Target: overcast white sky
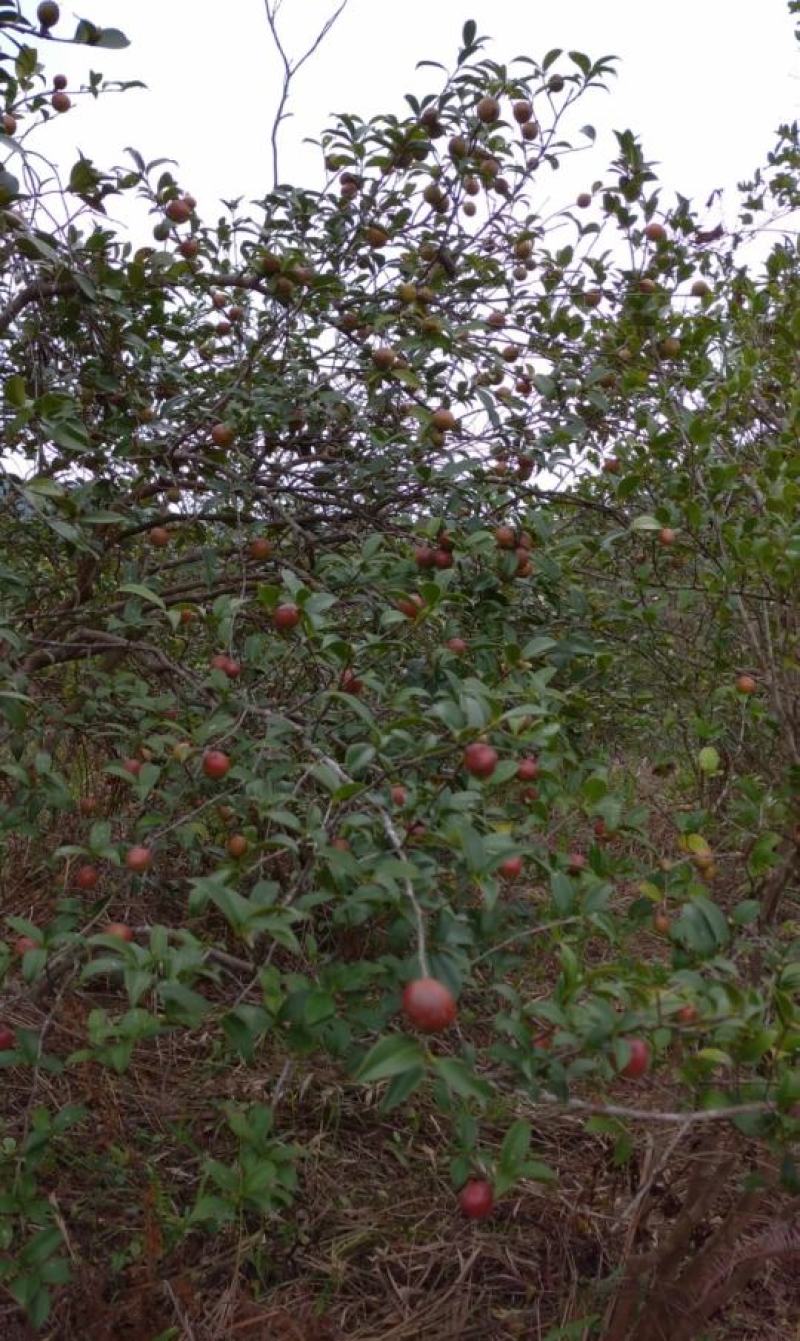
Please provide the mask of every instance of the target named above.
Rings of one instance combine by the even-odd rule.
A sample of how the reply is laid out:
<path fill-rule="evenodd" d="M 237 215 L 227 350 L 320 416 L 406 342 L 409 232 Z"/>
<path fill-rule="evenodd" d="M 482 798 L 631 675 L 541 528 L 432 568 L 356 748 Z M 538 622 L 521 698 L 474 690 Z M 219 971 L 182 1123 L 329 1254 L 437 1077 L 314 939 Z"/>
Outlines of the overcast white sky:
<path fill-rule="evenodd" d="M 604 135 L 591 161 L 572 164 L 565 180 L 552 182 L 553 202 L 562 205 L 587 178 L 598 177 L 613 147 L 607 137 L 612 128 L 631 128 L 642 135 L 646 154 L 659 161 L 663 183 L 701 202 L 715 186 L 731 187 L 764 158 L 779 122 L 796 118 L 800 93 L 790 18 L 783 0 L 676 0 L 658 6 L 635 0 L 398 0 L 396 4 L 351 0 L 335 29 L 299 76 L 282 142 L 282 177 L 312 183 L 317 159 L 301 142 L 304 136 L 316 135 L 334 110 L 348 110 L 367 116 L 383 111 L 404 112 L 403 92 L 434 92 L 438 72 L 413 68 L 424 57 L 451 65 L 464 20 L 472 17 L 494 41 L 489 55 L 502 62 L 522 53 L 540 58 L 553 46 L 621 57 L 620 73 L 609 96 L 597 94 L 576 116 L 575 128 L 590 119 Z M 60 30 L 70 30 L 75 13 L 125 30 L 133 45 L 123 52 L 65 48 L 47 54 L 51 73 L 59 66 L 74 82 L 94 67 L 110 77 L 142 79 L 149 87 L 71 110 L 45 138 L 51 155 L 69 165 L 78 146 L 100 165 L 121 161 L 123 146 L 131 144 L 148 157 L 168 155 L 180 161 L 180 181 L 212 215 L 219 198 L 262 195 L 270 186 L 268 134 L 279 85 L 279 70 L 260 0 L 83 0 L 76 12 L 63 0 Z M 301 52 L 336 0 L 283 0 L 281 23 L 290 52 Z M 27 13 L 35 10 L 35 0 L 22 0 Z"/>

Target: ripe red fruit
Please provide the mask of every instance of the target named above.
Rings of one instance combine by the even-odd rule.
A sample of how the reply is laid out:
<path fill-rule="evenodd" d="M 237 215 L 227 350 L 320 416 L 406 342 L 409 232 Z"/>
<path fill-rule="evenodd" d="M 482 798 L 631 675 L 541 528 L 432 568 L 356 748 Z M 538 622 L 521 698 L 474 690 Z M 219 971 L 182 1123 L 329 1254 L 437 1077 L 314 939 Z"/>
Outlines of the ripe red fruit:
<path fill-rule="evenodd" d="M 150 866 L 152 862 L 152 850 L 143 846 L 135 846 L 130 848 L 126 854 L 125 861 L 126 867 L 132 872 L 138 874 L 143 874 Z"/>
<path fill-rule="evenodd" d="M 250 542 L 248 548 L 248 552 L 251 558 L 259 560 L 267 559 L 272 554 L 272 544 L 266 537 L 259 537 Z"/>
<path fill-rule="evenodd" d="M 42 0 L 37 9 L 37 18 L 40 24 L 43 29 L 49 29 L 53 27 L 58 23 L 60 15 L 59 7 L 55 0 Z"/>
<path fill-rule="evenodd" d="M 592 197 L 590 193 L 584 192 L 578 195 L 576 203 L 579 208 L 588 208 L 592 202 Z"/>
<path fill-rule="evenodd" d="M 453 567 L 454 563 L 454 557 L 450 549 L 438 548 L 433 551 L 434 566 L 440 569 L 447 569 Z"/>
<path fill-rule="evenodd" d="M 17 938 L 14 944 L 14 948 L 15 952 L 19 957 L 23 957 L 27 952 L 38 948 L 38 943 L 32 938 L 24 935 Z"/>
<path fill-rule="evenodd" d="M 97 885 L 99 878 L 99 872 L 94 866 L 86 864 L 79 867 L 75 875 L 75 884 L 77 888 L 84 890 L 91 890 Z"/>
<path fill-rule="evenodd" d="M 435 566 L 435 550 L 429 546 L 426 545 L 415 548 L 413 557 L 417 566 L 423 569 L 427 569 Z"/>
<path fill-rule="evenodd" d="M 133 777 L 138 777 L 143 766 L 142 761 L 134 758 L 127 758 L 122 761 L 122 768 Z"/>
<path fill-rule="evenodd" d="M 539 771 L 538 760 L 534 757 L 525 757 L 518 764 L 516 776 L 518 780 L 527 782 L 532 781 L 538 777 Z"/>
<path fill-rule="evenodd" d="M 663 242 L 667 236 L 666 230 L 663 225 L 657 222 L 651 222 L 645 227 L 644 234 L 648 241 L 655 243 Z"/>
<path fill-rule="evenodd" d="M 744 695 L 751 695 L 755 693 L 757 689 L 757 682 L 753 677 L 747 674 L 741 674 L 736 681 L 736 688 L 738 692 Z"/>
<path fill-rule="evenodd" d="M 54 110 L 59 113 L 66 113 L 71 107 L 71 100 L 66 92 L 58 90 L 51 96 L 50 102 Z"/>
<path fill-rule="evenodd" d="M 103 930 L 103 934 L 128 942 L 133 941 L 134 937 L 133 931 L 128 925 L 117 922 L 113 922 L 106 925 Z"/>
<path fill-rule="evenodd" d="M 425 604 L 422 597 L 414 592 L 411 596 L 402 598 L 396 602 L 396 608 L 409 619 L 415 619 L 423 608 L 424 609 Z"/>
<path fill-rule="evenodd" d="M 468 645 L 465 640 L 459 637 L 452 637 L 445 642 L 445 646 L 448 650 L 457 655 L 464 655 L 468 650 Z"/>
<path fill-rule="evenodd" d="M 227 849 L 230 855 L 236 859 L 241 858 L 246 852 L 248 848 L 248 841 L 244 835 L 236 834 L 230 837 L 227 844 Z"/>
<path fill-rule="evenodd" d="M 618 473 L 620 469 L 620 463 L 618 458 L 612 456 L 605 459 L 602 465 L 602 470 L 606 473 Z"/>
<path fill-rule="evenodd" d="M 495 749 L 487 744 L 478 741 L 467 746 L 464 751 L 463 760 L 464 767 L 472 776 L 480 778 L 488 778 L 493 774 L 498 762 L 498 755 Z"/>
<path fill-rule="evenodd" d="M 435 1033 L 442 1032 L 454 1022 L 457 1012 L 456 1001 L 448 988 L 436 979 L 428 977 L 418 979 L 409 983 L 404 990 L 402 998 L 403 1012 L 411 1023 L 424 1033 Z"/>
<path fill-rule="evenodd" d="M 498 547 L 503 549 L 510 550 L 516 547 L 516 533 L 514 529 L 508 526 L 500 526 L 495 531 L 495 540 Z"/>
<path fill-rule="evenodd" d="M 697 1010 L 695 1006 L 691 1004 L 687 1004 L 680 1008 L 677 1013 L 676 1017 L 679 1022 L 683 1024 L 689 1024 L 694 1022 L 697 1017 Z"/>
<path fill-rule="evenodd" d="M 569 854 L 567 868 L 569 874 L 576 875 L 585 869 L 587 865 L 587 859 L 585 855 L 579 852 L 574 852 Z"/>
<path fill-rule="evenodd" d="M 16 1043 L 16 1037 L 13 1029 L 5 1025 L 0 1025 L 0 1051 L 5 1051 L 13 1049 Z"/>
<path fill-rule="evenodd" d="M 68 82 L 67 77 L 62 74 L 56 74 L 53 79 L 53 88 L 56 90 L 62 90 L 66 89 Z"/>
<path fill-rule="evenodd" d="M 395 785 L 391 787 L 390 794 L 392 802 L 395 806 L 401 807 L 405 806 L 407 799 L 407 793 L 405 788 L 401 785 Z"/>
<path fill-rule="evenodd" d="M 295 627 L 300 622 L 300 610 L 295 604 L 287 603 L 278 606 L 274 611 L 272 618 L 274 627 L 281 631 L 288 630 Z"/>
<path fill-rule="evenodd" d="M 157 548 L 165 547 L 169 544 L 170 538 L 170 533 L 165 527 L 157 526 L 150 529 L 148 536 L 151 545 Z"/>
<path fill-rule="evenodd" d="M 494 1197 L 492 1185 L 488 1181 L 481 1179 L 472 1179 L 467 1182 L 458 1194 L 458 1204 L 463 1215 L 470 1219 L 479 1220 L 487 1218 L 492 1212 L 494 1205 Z"/>
<path fill-rule="evenodd" d="M 347 668 L 343 672 L 341 677 L 340 686 L 343 692 L 358 696 L 364 688 L 363 681 L 357 677 L 355 673 L 351 668 Z"/>
<path fill-rule="evenodd" d="M 632 1079 L 640 1077 L 646 1073 L 649 1067 L 650 1051 L 647 1042 L 640 1038 L 632 1038 L 624 1040 L 628 1044 L 629 1059 L 620 1072 L 623 1077 Z"/>
<path fill-rule="evenodd" d="M 178 251 L 184 259 L 193 259 L 199 254 L 199 242 L 192 237 L 181 242 L 178 247 Z"/>
<path fill-rule="evenodd" d="M 521 875 L 523 867 L 523 858 L 520 856 L 514 856 L 506 859 L 501 862 L 498 868 L 498 872 L 501 877 L 507 879 L 516 879 Z"/>
<path fill-rule="evenodd" d="M 165 208 L 166 217 L 173 223 L 180 225 L 187 223 L 191 219 L 192 208 L 186 199 L 176 199 L 168 202 Z"/>
<path fill-rule="evenodd" d="M 218 669 L 224 672 L 228 677 L 233 679 L 238 678 L 241 673 L 241 664 L 237 661 L 222 652 L 211 657 L 211 664 L 214 669 Z"/>
<path fill-rule="evenodd" d="M 18 123 L 16 117 L 9 113 L 4 113 L 0 121 L 4 133 L 9 136 L 13 136 L 16 132 L 18 127 Z"/>
<path fill-rule="evenodd" d="M 222 448 L 230 446 L 234 442 L 235 432 L 231 425 L 224 423 L 218 423 L 213 426 L 211 430 L 211 438 L 215 445 Z"/>
<path fill-rule="evenodd" d="M 665 527 L 660 530 L 658 537 L 659 543 L 663 546 L 668 547 L 673 545 L 677 537 L 675 531 L 671 528 Z"/>
<path fill-rule="evenodd" d="M 223 778 L 231 768 L 231 758 L 219 750 L 209 750 L 203 755 L 202 764 L 202 770 L 207 777 L 216 780 Z"/>

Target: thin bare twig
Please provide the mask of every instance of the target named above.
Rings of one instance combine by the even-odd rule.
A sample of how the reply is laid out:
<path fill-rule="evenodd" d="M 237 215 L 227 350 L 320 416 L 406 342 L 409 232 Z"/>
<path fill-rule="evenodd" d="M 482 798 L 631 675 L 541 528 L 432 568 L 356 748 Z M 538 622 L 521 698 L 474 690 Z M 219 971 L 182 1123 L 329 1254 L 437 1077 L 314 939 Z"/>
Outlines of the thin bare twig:
<path fill-rule="evenodd" d="M 287 115 L 286 108 L 290 93 L 292 80 L 302 67 L 320 46 L 346 7 L 349 0 L 342 0 L 337 9 L 325 22 L 316 37 L 303 55 L 293 62 L 287 54 L 278 30 L 277 19 L 282 0 L 265 0 L 265 9 L 268 26 L 283 67 L 283 81 L 277 108 L 271 129 L 270 138 L 272 152 L 273 190 L 278 186 L 278 138 L 280 127 Z"/>

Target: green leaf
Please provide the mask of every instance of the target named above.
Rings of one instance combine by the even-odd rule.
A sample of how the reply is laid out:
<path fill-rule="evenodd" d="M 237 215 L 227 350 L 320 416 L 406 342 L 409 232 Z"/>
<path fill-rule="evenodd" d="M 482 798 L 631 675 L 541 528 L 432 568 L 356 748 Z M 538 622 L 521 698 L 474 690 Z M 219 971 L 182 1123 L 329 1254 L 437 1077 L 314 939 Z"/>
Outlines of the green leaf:
<path fill-rule="evenodd" d="M 462 1059 L 450 1057 L 437 1057 L 432 1064 L 433 1070 L 444 1082 L 448 1089 L 464 1098 L 474 1098 L 484 1103 L 491 1095 L 491 1086 L 479 1077 L 475 1073 Z"/>
<path fill-rule="evenodd" d="M 148 587 L 135 583 L 124 583 L 118 589 L 119 591 L 136 596 L 155 605 L 164 610 L 167 608 L 161 596 Z"/>
<path fill-rule="evenodd" d="M 363 1083 L 371 1083 L 401 1074 L 411 1069 L 424 1065 L 425 1054 L 417 1042 L 402 1035 L 391 1035 L 380 1040 L 372 1047 L 360 1064 L 354 1077 Z"/>
<path fill-rule="evenodd" d="M 531 1141 L 532 1131 L 530 1123 L 522 1118 L 513 1123 L 506 1134 L 500 1151 L 499 1166 L 504 1173 L 516 1173 L 528 1153 Z"/>

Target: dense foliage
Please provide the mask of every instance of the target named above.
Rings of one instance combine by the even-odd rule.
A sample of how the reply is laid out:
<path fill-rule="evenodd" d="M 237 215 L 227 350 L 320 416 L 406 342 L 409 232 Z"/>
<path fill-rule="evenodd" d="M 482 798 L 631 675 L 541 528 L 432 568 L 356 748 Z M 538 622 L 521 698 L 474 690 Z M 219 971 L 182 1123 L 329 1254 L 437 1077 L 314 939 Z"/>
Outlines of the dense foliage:
<path fill-rule="evenodd" d="M 1 1150 L 0 1278 L 38 1325 L 68 1273 L 61 1220 L 47 1194 L 65 1146 L 91 1131 L 91 1106 L 63 1105 L 62 1088 L 96 1067 L 122 1074 L 178 1033 L 191 1038 L 195 1065 L 225 1079 L 234 1069 L 335 1064 L 342 1082 L 377 1086 L 399 1125 L 413 1096 L 434 1101 L 451 1138 L 451 1176 L 465 1214 L 480 1218 L 520 1180 L 557 1177 L 537 1151 L 530 1118 L 540 1107 L 583 1107 L 624 1158 L 632 1139 L 624 1111 L 648 1108 L 652 1073 L 668 1078 L 678 1113 L 745 1106 L 734 1123 L 775 1155 L 789 1193 L 798 1186 L 791 1154 L 800 1133 L 800 957 L 794 922 L 800 814 L 800 478 L 800 260 L 791 220 L 800 199 L 798 126 L 784 125 L 766 167 L 742 187 L 739 221 L 731 234 L 683 198 L 668 202 L 634 133 L 618 133 L 618 157 L 573 204 L 543 216 L 559 160 L 594 140 L 576 105 L 613 74 L 613 60 L 559 51 L 498 65 L 468 22 L 454 68 L 401 116 L 341 117 L 320 139 L 326 182 L 318 191 L 279 184 L 252 217 L 235 206 L 217 220 L 163 161 L 106 169 L 81 156 L 59 183 L 40 156 L 50 118 L 104 89 L 60 90 L 42 64 L 63 23 L 27 23 L 10 0 L 0 0 L 0 79 L 4 96 L 0 300 L 0 831 L 6 930 L 1 1064 L 9 1084 L 30 1096 Z M 182 1235 L 218 1231 L 253 1216 L 291 1216 L 304 1161 L 267 1103 L 228 1103 L 215 1147 L 184 1185 L 169 1190 Z M 110 219 L 126 195 L 148 202 L 154 245 L 138 247 Z M 125 38 L 82 21 L 73 40 L 113 50 Z M 499 1159 L 481 1146 L 482 1117 L 507 1127 Z"/>

